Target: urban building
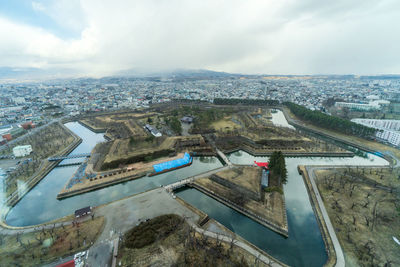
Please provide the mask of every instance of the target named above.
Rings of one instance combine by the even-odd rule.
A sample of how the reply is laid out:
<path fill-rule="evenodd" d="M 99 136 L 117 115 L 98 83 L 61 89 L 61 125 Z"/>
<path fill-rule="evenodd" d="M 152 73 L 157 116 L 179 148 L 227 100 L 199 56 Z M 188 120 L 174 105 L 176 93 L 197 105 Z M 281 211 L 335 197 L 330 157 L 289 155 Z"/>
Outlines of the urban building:
<path fill-rule="evenodd" d="M 366 119 L 359 118 L 355 119 L 352 119 L 353 122 L 366 126 L 374 128 L 380 130 L 376 132 L 376 137 L 381 140 L 389 143 L 395 146 L 400 146 L 400 120 L 388 120 L 370 119 Z"/>
<path fill-rule="evenodd" d="M 32 152 L 32 148 L 31 145 L 23 145 L 21 146 L 17 146 L 13 148 L 13 153 L 15 157 L 23 157 L 28 155 Z"/>
<path fill-rule="evenodd" d="M 160 132 L 156 129 L 150 125 L 148 124 L 145 125 L 145 129 L 147 129 L 152 135 L 156 137 L 160 137 L 162 136 L 161 132 Z"/>

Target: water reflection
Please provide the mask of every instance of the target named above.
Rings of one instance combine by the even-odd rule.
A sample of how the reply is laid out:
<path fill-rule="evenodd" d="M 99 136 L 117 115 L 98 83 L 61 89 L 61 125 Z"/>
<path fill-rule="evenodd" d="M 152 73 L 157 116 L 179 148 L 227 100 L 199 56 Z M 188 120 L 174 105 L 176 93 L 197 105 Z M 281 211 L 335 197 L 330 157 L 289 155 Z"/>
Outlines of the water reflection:
<path fill-rule="evenodd" d="M 193 175 L 223 166 L 216 157 L 204 157 L 202 158 L 194 158 L 192 165 L 184 168 L 151 177 L 146 177 L 112 186 L 73 197 L 62 200 L 57 200 L 56 197 L 59 192 L 65 185 L 79 166 L 73 166 L 53 169 L 46 177 L 29 192 L 25 195 L 23 199 L 14 206 L 8 214 L 6 218 L 7 224 L 14 226 L 22 226 L 33 225 L 56 219 L 71 214 L 77 209 L 87 206 L 96 206 L 116 200 L 138 193 L 164 185 L 170 184 Z M 83 138 L 83 142 L 71 153 L 74 154 L 90 152 L 93 147 L 99 142 L 104 140 L 102 135 L 94 133 L 76 122 L 65 125 Z M 65 159 L 62 163 L 70 161 Z"/>
<path fill-rule="evenodd" d="M 367 158 L 360 157 L 346 158 L 302 157 L 286 157 L 286 162 L 288 173 L 288 183 L 284 186 L 289 232 L 289 238 L 285 238 L 211 198 L 194 189 L 188 189 L 178 192 L 177 195 L 189 203 L 202 210 L 234 232 L 238 234 L 276 258 L 292 266 L 321 266 L 326 262 L 327 258 L 324 244 L 319 227 L 311 206 L 306 188 L 302 178 L 298 173 L 297 168 L 298 165 L 371 165 L 371 159 L 374 165 L 388 165 L 387 161 L 374 155 L 368 154 Z M 237 151 L 228 156 L 231 162 L 235 164 L 252 164 L 254 160 L 261 161 L 268 161 L 268 157 L 255 157 L 243 151 Z"/>

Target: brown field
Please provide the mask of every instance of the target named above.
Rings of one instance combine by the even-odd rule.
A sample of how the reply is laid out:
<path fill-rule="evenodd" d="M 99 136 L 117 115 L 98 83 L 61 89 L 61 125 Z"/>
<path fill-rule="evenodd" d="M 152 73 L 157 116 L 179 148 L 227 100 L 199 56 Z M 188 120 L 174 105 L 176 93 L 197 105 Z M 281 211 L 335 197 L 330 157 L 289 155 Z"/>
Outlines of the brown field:
<path fill-rule="evenodd" d="M 25 164 L 21 164 L 16 170 L 9 174 L 6 180 L 6 192 L 7 196 L 11 194 L 17 190 L 18 181 L 23 182 L 27 181 L 41 170 L 43 170 L 50 164 L 47 160 L 48 157 L 60 154 L 73 143 L 75 139 L 73 135 L 58 123 L 54 123 L 34 134 L 28 134 L 23 140 L 19 141 L 14 145 L 5 151 L 6 154 L 12 154 L 12 148 L 19 145 L 24 145 L 31 144 L 33 152 L 25 158 L 31 158 L 31 161 Z"/>
<path fill-rule="evenodd" d="M 399 194 L 400 182 L 398 178 L 398 174 L 394 172 L 390 172 L 389 168 L 385 169 L 381 172 L 381 168 L 342 168 L 344 169 L 316 170 L 317 184 L 330 218 L 345 254 L 346 266 L 400 266 L 400 261 L 398 256 L 400 251 L 400 246 L 396 244 L 392 238 L 394 236 L 400 239 L 400 203 Z"/>
<path fill-rule="evenodd" d="M 154 119 L 158 117 L 154 113 L 134 113 L 120 114 L 106 115 L 88 118 L 81 121 L 83 122 L 96 130 L 107 130 L 108 134 L 112 139 L 121 137 L 126 138 L 129 136 L 140 137 L 145 137 L 149 134 L 143 129 L 143 125 L 145 124 L 148 117 L 150 117 Z"/>
<path fill-rule="evenodd" d="M 129 248 L 122 244 L 119 249 L 119 254 L 117 259 L 117 263 L 121 262 L 121 266 L 268 266 L 244 250 L 230 243 L 222 242 L 222 241 L 207 237 L 196 232 L 184 221 L 170 233 L 165 236 L 158 237 L 156 240 L 145 246 L 140 248 Z M 146 238 L 142 234 L 139 238 Z M 146 223 L 152 223 L 153 219 Z M 150 224 L 147 228 L 152 228 Z"/>
<path fill-rule="evenodd" d="M 232 131 L 236 129 L 240 129 L 242 127 L 231 120 L 231 117 L 225 117 L 224 119 L 214 122 L 211 125 L 212 128 L 219 132 L 223 132 Z"/>
<path fill-rule="evenodd" d="M 240 167 L 223 171 L 217 173 L 218 176 L 222 178 L 232 182 L 240 186 L 248 189 L 254 192 L 255 192 L 259 193 L 260 189 L 261 168 L 257 167 L 246 166 L 244 167 Z"/>
<path fill-rule="evenodd" d="M 104 163 L 106 163 L 121 159 L 139 155 L 143 155 L 157 151 L 168 150 L 175 151 L 177 147 L 175 147 L 178 141 L 200 140 L 204 143 L 203 138 L 199 135 L 192 135 L 190 136 L 181 136 L 165 137 L 165 136 L 157 138 L 151 141 L 139 140 L 135 141 L 132 145 L 130 142 L 130 139 L 120 139 L 114 140 L 111 146 L 108 150 L 104 159 Z M 179 151 L 186 151 L 184 147 Z"/>
<path fill-rule="evenodd" d="M 238 189 L 222 184 L 210 178 L 204 178 L 198 179 L 195 183 L 213 192 L 218 196 L 221 196 L 231 201 L 237 205 L 245 208 L 270 222 L 275 224 L 282 228 L 286 229 L 286 211 L 284 205 L 284 195 L 277 192 L 267 192 L 261 191 L 260 181 L 261 177 L 261 169 L 257 167 L 252 167 L 241 167 L 216 173 L 218 177 L 225 179 L 256 194 L 261 198 L 258 201 L 236 190 Z"/>
<path fill-rule="evenodd" d="M 46 263 L 52 262 L 62 257 L 87 249 L 91 243 L 95 241 L 103 228 L 104 221 L 104 217 L 99 217 L 92 220 L 90 219 L 84 222 L 79 223 L 79 227 L 70 225 L 28 233 L 23 233 L 15 235 L 0 236 L 0 263 L 0 267 L 17 266 L 41 266 Z"/>

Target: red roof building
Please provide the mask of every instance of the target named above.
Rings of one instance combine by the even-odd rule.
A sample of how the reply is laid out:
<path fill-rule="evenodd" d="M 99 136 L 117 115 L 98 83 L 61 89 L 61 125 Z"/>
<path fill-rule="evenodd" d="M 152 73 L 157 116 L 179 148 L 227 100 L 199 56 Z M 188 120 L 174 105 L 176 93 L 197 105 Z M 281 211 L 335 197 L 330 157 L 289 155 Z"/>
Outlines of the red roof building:
<path fill-rule="evenodd" d="M 22 128 L 26 130 L 33 128 L 35 128 L 35 123 L 34 125 L 32 121 L 28 122 L 26 122 L 22 124 L 21 125 Z"/>
<path fill-rule="evenodd" d="M 260 162 L 254 161 L 255 164 L 260 167 L 264 167 L 264 168 L 268 169 L 268 167 L 269 163 L 267 162 Z"/>
<path fill-rule="evenodd" d="M 12 135 L 10 134 L 6 134 L 2 136 L 2 137 L 8 141 L 11 141 L 12 139 Z"/>

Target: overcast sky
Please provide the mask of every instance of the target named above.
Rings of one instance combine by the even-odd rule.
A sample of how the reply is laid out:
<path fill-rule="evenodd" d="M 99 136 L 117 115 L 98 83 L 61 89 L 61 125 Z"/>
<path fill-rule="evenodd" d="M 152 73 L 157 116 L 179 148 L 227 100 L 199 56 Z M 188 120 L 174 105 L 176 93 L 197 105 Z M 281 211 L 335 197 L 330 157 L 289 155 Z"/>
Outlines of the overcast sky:
<path fill-rule="evenodd" d="M 96 76 L 109 75 L 128 69 L 151 71 L 182 69 L 202 69 L 251 74 L 380 74 L 387 73 L 400 74 L 400 0 L 337 0 L 333 1 L 311 0 L 262 0 L 258 1 L 230 0 L 225 1 L 213 0 L 147 0 L 139 1 L 125 0 L 58 0 L 52 1 L 0 0 L 0 67 L 24 68 L 29 67 L 49 69 L 72 69 L 85 76 Z"/>

